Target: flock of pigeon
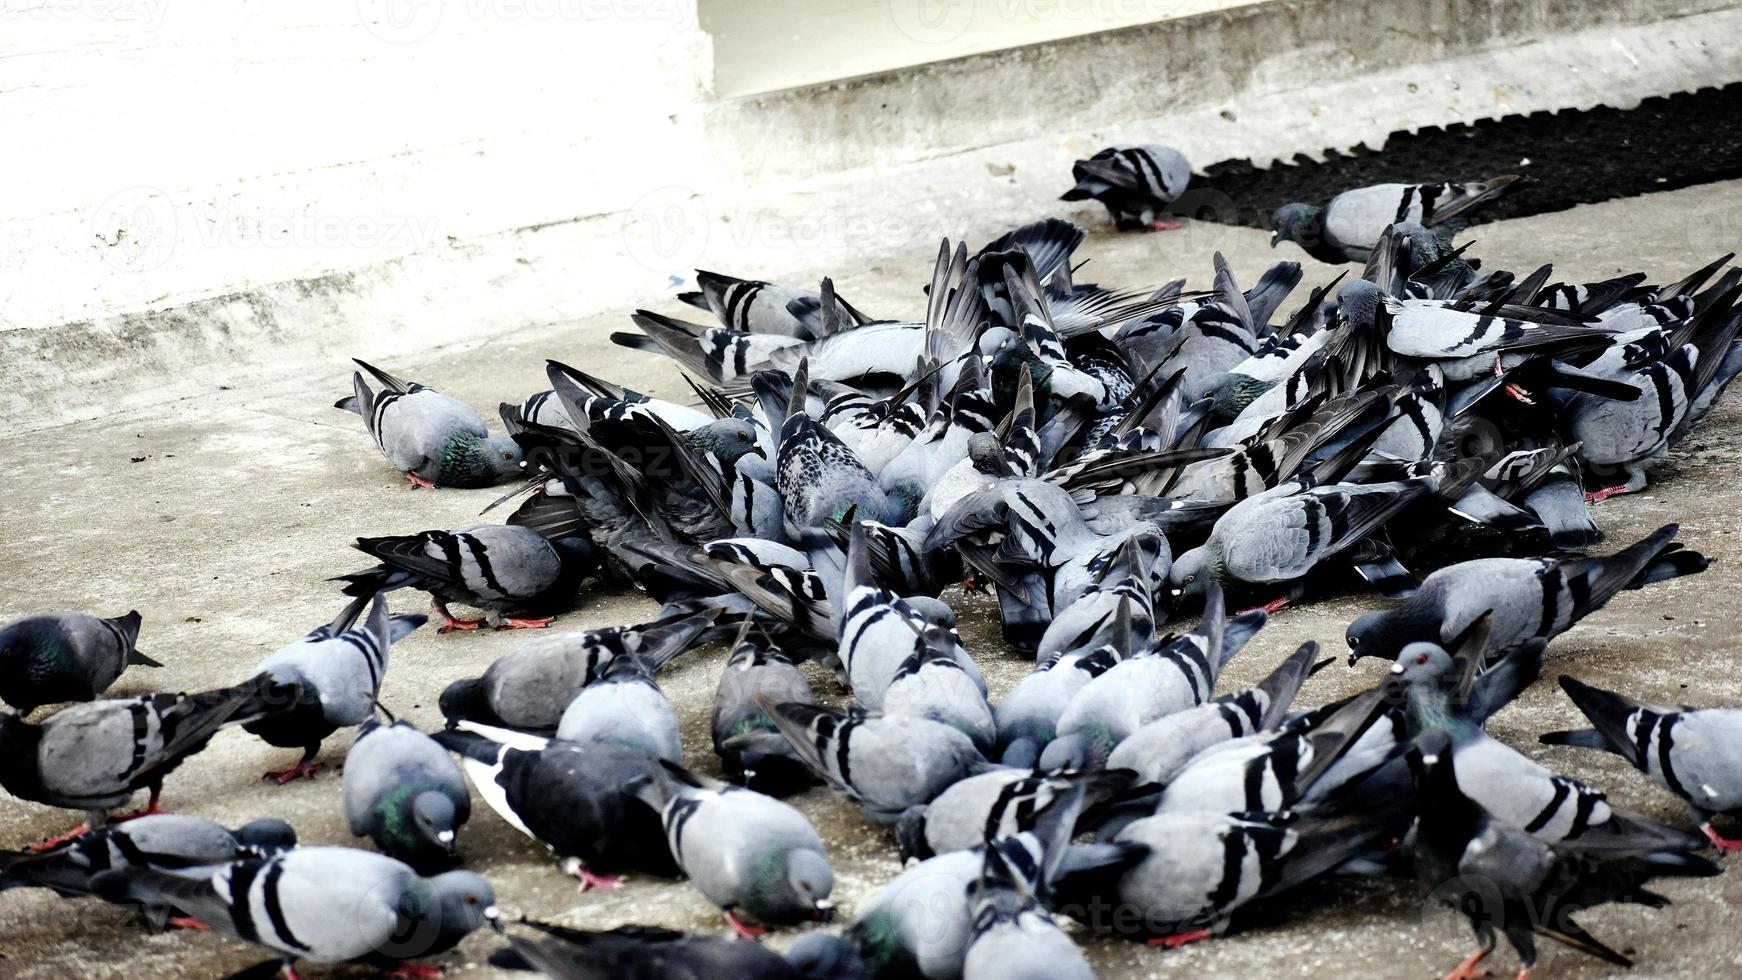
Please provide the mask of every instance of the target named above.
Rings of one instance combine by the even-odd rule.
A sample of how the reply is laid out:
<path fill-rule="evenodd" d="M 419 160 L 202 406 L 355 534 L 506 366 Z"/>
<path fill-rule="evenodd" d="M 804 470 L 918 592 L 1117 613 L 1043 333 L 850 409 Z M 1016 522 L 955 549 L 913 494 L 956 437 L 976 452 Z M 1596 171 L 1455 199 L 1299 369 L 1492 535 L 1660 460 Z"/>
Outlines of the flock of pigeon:
<path fill-rule="evenodd" d="M 486 924 L 507 940 L 491 962 L 561 977 L 1091 977 L 1063 922 L 1165 947 L 1219 935 L 1245 907 L 1330 874 L 1410 876 L 1468 917 L 1481 946 L 1453 975 L 1472 978 L 1503 936 L 1529 974 L 1542 936 L 1622 966 L 1628 958 L 1577 926 L 1577 911 L 1610 901 L 1662 907 L 1653 878 L 1716 875 L 1714 816 L 1742 810 L 1742 709 L 1659 706 L 1562 677 L 1561 686 L 1593 726 L 1542 741 L 1617 753 L 1688 804 L 1696 830 L 1631 813 L 1486 734 L 1482 724 L 1540 676 L 1545 645 L 1618 593 L 1706 568 L 1669 526 L 1604 558 L 1583 554 L 1604 539 L 1587 502 L 1645 485 L 1648 468 L 1707 413 L 1742 365 L 1742 272 L 1725 257 L 1670 284 L 1635 275 L 1585 284 L 1482 268 L 1438 228 L 1507 187 L 1501 178 L 1471 185 L 1385 185 L 1278 212 L 1275 234 L 1329 260 L 1366 262 L 1297 296 L 1302 266 L 1280 261 L 1245 289 L 1218 254 L 1210 287 L 1117 289 L 1076 281 L 1080 227 L 1055 218 L 1017 228 L 974 253 L 945 240 L 913 321 L 872 319 L 837 295 L 703 273 L 687 301 L 720 321 L 706 326 L 643 311 L 616 343 L 673 358 L 690 376 L 693 404 L 658 400 L 552 360 L 549 389 L 502 408 L 503 437 L 459 401 L 364 363 L 346 400 L 390 463 L 420 488 L 518 483 L 506 522 L 356 541 L 379 564 L 339 578 L 348 606 L 228 689 L 101 699 L 126 667 L 157 665 L 136 648 L 140 617 L 39 614 L 0 631 L 0 783 L 14 797 L 89 814 L 86 828 L 0 859 L 0 889 L 42 888 L 134 906 L 148 925 L 206 927 L 271 951 L 248 975 L 293 974 L 295 961 L 378 964 L 407 975 Z M 731 939 L 639 926 L 592 932 L 500 915 L 490 883 L 455 864 L 474 798 L 540 844 L 584 887 L 615 887 L 623 874 L 683 877 L 725 913 Z M 324 739 L 356 728 L 341 776 L 346 822 L 375 849 L 300 846 L 284 821 L 265 818 L 235 830 L 157 807 L 166 776 L 231 724 L 300 755 L 276 780 L 313 776 Z M 591 589 L 626 583 L 663 604 L 648 623 L 537 636 L 439 696 L 446 730 L 422 733 L 377 700 L 391 646 L 427 619 L 388 611 L 389 591 L 428 591 L 445 631 L 544 627 Z M 1326 660 L 1307 642 L 1248 690 L 1216 694 L 1217 676 L 1283 605 L 1354 586 L 1399 600 L 1348 625 L 1349 660 L 1382 658 L 1391 672 L 1359 695 L 1307 707 L 1296 696 Z M 783 955 L 753 940 L 765 930 L 831 920 L 834 874 L 823 838 L 784 797 L 821 784 L 851 799 L 909 865 L 836 926 L 813 926 Z M 1170 149 L 1126 146 L 1078 163 L 1072 197 L 1095 197 L 1124 224 L 1155 225 L 1190 173 Z M 665 663 L 714 641 L 729 643 L 711 718 L 723 781 L 684 769 L 676 713 L 658 685 Z M 957 586 L 994 595 L 1007 650 L 966 650 L 949 597 Z M 1411 542 L 1494 542 L 1489 554 L 1416 576 Z M 1034 671 L 993 704 L 975 658 L 1032 655 Z M 832 673 L 851 700 L 819 704 L 803 661 Z M 151 794 L 142 814 L 112 818 L 141 789 Z"/>

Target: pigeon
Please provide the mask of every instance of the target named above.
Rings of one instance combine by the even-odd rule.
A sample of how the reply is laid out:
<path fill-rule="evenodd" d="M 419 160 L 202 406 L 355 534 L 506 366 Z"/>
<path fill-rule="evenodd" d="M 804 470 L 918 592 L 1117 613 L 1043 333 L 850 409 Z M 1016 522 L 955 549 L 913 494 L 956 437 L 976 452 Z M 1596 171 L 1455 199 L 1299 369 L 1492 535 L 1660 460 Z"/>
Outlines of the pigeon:
<path fill-rule="evenodd" d="M 654 664 L 636 655 L 613 658 L 597 681 L 582 688 L 560 716 L 555 733 L 557 739 L 573 742 L 611 745 L 674 763 L 682 761 L 682 751 L 678 721 L 674 709 L 653 678 Z"/>
<path fill-rule="evenodd" d="M 642 656 L 655 671 L 702 639 L 715 617 L 706 613 L 668 617 L 637 625 L 608 627 L 577 633 L 538 635 L 494 661 L 480 677 L 455 681 L 444 688 L 439 699 L 440 710 L 451 724 L 464 720 L 534 732 L 553 733 L 565 709 L 586 686 L 598 680 L 616 658 Z"/>
<path fill-rule="evenodd" d="M 19 712 L 27 714 L 43 704 L 92 700 L 108 689 L 129 665 L 163 666 L 135 649 L 141 618 L 137 612 L 106 619 L 75 612 L 49 612 L 23 618 L 0 628 L 0 698 Z"/>
<path fill-rule="evenodd" d="M 723 910 L 732 929 L 743 938 L 756 939 L 764 926 L 786 925 L 822 917 L 830 911 L 834 877 L 820 836 L 810 822 L 790 805 L 755 791 L 701 778 L 668 761 L 659 777 L 639 783 L 637 791 L 645 803 L 660 811 L 673 856 L 682 872 L 708 899 Z"/>
<path fill-rule="evenodd" d="M 983 678 L 962 668 L 961 660 L 967 657 L 954 630 L 931 625 L 923 630 L 920 638 L 921 648 L 914 651 L 899 667 L 882 696 L 881 711 L 890 719 L 906 717 L 927 719 L 945 724 L 966 734 L 980 751 L 989 753 L 996 743 L 996 728 L 992 710 L 986 699 Z"/>
<path fill-rule="evenodd" d="M 1399 606 L 1355 618 L 1346 632 L 1351 664 L 1364 656 L 1394 660 L 1405 645 L 1417 641 L 1448 643 L 1486 611 L 1493 611 L 1490 663 L 1529 639 L 1552 639 L 1607 602 L 1618 591 L 1701 571 L 1708 565 L 1705 557 L 1674 542 L 1679 527 L 1671 523 L 1613 556 L 1585 558 L 1486 558 L 1450 565 L 1427 576 L 1417 590 Z"/>
<path fill-rule="evenodd" d="M 1078 692 L 1123 659 L 1123 653 L 1111 643 L 1092 648 L 1081 648 L 1057 654 L 1022 679 L 994 708 L 994 718 L 998 736 L 999 761 L 1005 766 L 1026 769 L 1038 765 L 1042 753 L 1057 735 L 1058 723 Z"/>
<path fill-rule="evenodd" d="M 910 658 L 931 648 L 929 629 L 953 630 L 956 624 L 953 610 L 941 600 L 926 596 L 898 597 L 880 584 L 873 569 L 868 528 L 861 522 L 854 527 L 849 543 L 839 619 L 839 651 L 857 702 L 869 711 L 882 709 L 884 695 Z M 956 641 L 946 647 L 983 693 L 985 684 L 977 667 Z"/>
<path fill-rule="evenodd" d="M 1591 722 L 1592 729 L 1546 733 L 1539 738 L 1543 743 L 1593 748 L 1617 754 L 1688 803 L 1708 839 L 1723 852 L 1742 850 L 1742 841 L 1722 837 L 1711 821 L 1714 814 L 1742 813 L 1742 766 L 1735 757 L 1738 736 L 1742 734 L 1742 710 L 1727 708 L 1694 709 L 1643 702 L 1581 682 L 1565 674 L 1558 679 L 1561 687 Z"/>
<path fill-rule="evenodd" d="M 434 488 L 440 486 L 467 488 L 485 487 L 521 474 L 522 449 L 508 436 L 490 436 L 483 420 L 472 408 L 453 398 L 413 382 L 406 382 L 358 359 L 355 363 L 370 375 L 383 390 L 372 392 L 361 371 L 353 374 L 354 395 L 339 400 L 334 407 L 361 415 L 381 452 L 415 487 Z"/>
<path fill-rule="evenodd" d="M 1190 165 L 1176 149 L 1156 144 L 1111 146 L 1073 164 L 1072 177 L 1077 183 L 1060 198 L 1067 201 L 1094 199 L 1106 206 L 1113 224 L 1122 230 L 1137 228 L 1168 230 L 1180 227 L 1177 223 L 1161 220 L 1159 215 L 1184 192 L 1191 176 Z"/>
<path fill-rule="evenodd" d="M 198 816 L 164 813 L 135 818 L 87 832 L 47 850 L 32 852 L 0 852 L 0 891 L 23 887 L 50 888 L 63 895 L 91 895 L 91 879 L 100 872 L 139 867 L 192 878 L 209 873 L 209 869 L 251 856 L 264 857 L 295 846 L 298 840 L 291 826 L 278 818 L 262 818 L 232 830 Z"/>
<path fill-rule="evenodd" d="M 1110 751 L 1106 763 L 1108 770 L 1124 770 L 1134 774 L 1136 786 L 1164 786 L 1197 755 L 1230 740 L 1273 730 L 1283 721 L 1301 684 L 1312 671 L 1318 644 L 1308 640 L 1257 685 L 1239 693 L 1219 697 L 1204 704 L 1162 716 L 1130 733 Z"/>
<path fill-rule="evenodd" d="M 1206 543 L 1177 556 L 1168 574 L 1176 596 L 1198 596 L 1208 583 L 1271 586 L 1300 579 L 1318 564 L 1355 545 L 1432 487 L 1432 481 L 1423 477 L 1377 484 L 1336 484 L 1314 488 L 1290 483 L 1239 502 L 1218 519 Z"/>
<path fill-rule="evenodd" d="M 1366 262 L 1393 222 L 1411 221 L 1431 229 L 1461 219 L 1498 196 L 1521 179 L 1515 175 L 1504 175 L 1477 182 L 1430 184 L 1378 184 L 1342 192 L 1321 207 L 1296 202 L 1284 205 L 1271 216 L 1272 246 L 1283 240 L 1295 242 L 1312 257 L 1328 263 Z"/>
<path fill-rule="evenodd" d="M 1076 693 L 1057 724 L 1057 736 L 1041 754 L 1039 767 L 1050 770 L 1066 767 L 1077 769 L 1101 768 L 1113 748 L 1145 724 L 1209 700 L 1221 669 L 1265 623 L 1267 615 L 1254 610 L 1224 622 L 1221 591 L 1212 584 L 1208 592 L 1203 621 L 1193 632 L 1169 640 L 1154 653 L 1125 659 L 1091 680 Z"/>
<path fill-rule="evenodd" d="M 824 291 L 807 291 L 765 282 L 739 279 L 719 273 L 696 270 L 697 291 L 678 294 L 680 300 L 716 315 L 725 328 L 756 334 L 768 334 L 814 340 L 829 335 L 828 325 L 841 326 L 862 324 L 870 321 L 834 292 L 832 282 L 825 280 Z M 825 309 L 831 302 L 835 307 L 832 314 L 825 315 Z"/>
<path fill-rule="evenodd" d="M 462 756 L 462 763 L 479 797 L 509 825 L 545 845 L 560 862 L 564 872 L 578 878 L 581 889 L 618 887 L 622 880 L 615 872 L 639 871 L 669 878 L 678 873 L 657 812 L 635 795 L 634 786 L 644 779 L 655 779 L 660 771 L 656 760 L 646 754 L 603 743 L 578 743 L 539 737 L 465 721 L 459 730 L 442 731 L 432 736 L 438 743 Z"/>
<path fill-rule="evenodd" d="M 882 825 L 893 825 L 907 809 L 928 803 L 947 788 L 987 764 L 968 736 L 956 729 L 928 719 L 882 717 L 856 708 L 843 710 L 805 703 L 762 703 L 765 710 L 800 757 L 826 782 L 858 803 L 869 820 Z"/>
<path fill-rule="evenodd" d="M 1038 819 L 1055 802 L 1081 789 L 1084 805 L 1092 807 L 1128 787 L 1129 775 L 1123 772 L 1049 773 L 1010 767 L 997 767 L 958 781 L 924 807 L 916 806 L 903 813 L 895 828 L 900 858 L 905 864 L 911 857 L 923 860 L 944 853 L 976 847 L 997 838 L 1034 830 Z"/>
<path fill-rule="evenodd" d="M 863 519 L 884 520 L 892 515 L 891 505 L 880 482 L 837 435 L 810 415 L 803 405 L 803 393 L 810 362 L 801 361 L 793 381 L 793 401 L 777 428 L 779 439 L 775 460 L 776 478 L 774 487 L 784 502 L 784 520 L 787 534 L 796 538 L 804 529 L 822 527 L 827 520 L 845 521 L 856 515 Z"/>
<path fill-rule="evenodd" d="M 815 930 L 799 938 L 785 956 L 761 944 L 684 933 L 655 926 L 628 925 L 607 931 L 591 932 L 522 919 L 533 934 L 505 931 L 510 947 L 489 957 L 492 967 L 535 970 L 557 980 L 594 980 L 611 977 L 675 980 L 861 980 L 865 975 L 856 951 L 838 936 Z"/>
<path fill-rule="evenodd" d="M 386 600 L 378 594 L 373 600 L 356 599 L 334 621 L 264 659 L 256 668 L 281 684 L 293 687 L 298 695 L 284 710 L 246 723 L 243 728 L 273 746 L 303 749 L 302 757 L 291 767 L 265 775 L 281 784 L 315 775 L 325 766 L 312 761 L 324 739 L 340 728 L 361 725 L 374 715 L 391 645 L 413 632 L 427 620 L 420 614 L 389 615 Z M 368 619 L 359 625 L 356 621 L 366 601 L 369 609 Z"/>
<path fill-rule="evenodd" d="M 426 878 L 391 857 L 360 850 L 336 847 L 302 847 L 264 858 L 248 858 L 225 865 L 206 877 L 190 879 L 138 866 L 105 872 L 93 878 L 93 890 L 112 901 L 141 902 L 178 908 L 214 931 L 256 943 L 275 952 L 275 961 L 289 970 L 298 959 L 319 963 L 362 963 L 390 967 L 448 951 L 477 928 L 498 916 L 490 883 L 471 871 L 457 870 Z"/>
<path fill-rule="evenodd" d="M 444 623 L 439 632 L 476 629 L 487 623 L 502 628 L 543 628 L 576 602 L 581 581 L 596 568 L 592 543 L 576 536 L 550 540 L 532 528 L 512 525 L 471 525 L 452 531 L 431 530 L 412 535 L 357 539 L 355 548 L 381 561 L 377 566 L 334 578 L 345 583 L 343 594 L 360 598 L 408 586 L 429 592 Z M 447 609 L 451 602 L 461 602 L 484 611 L 483 619 L 460 620 Z"/>
<path fill-rule="evenodd" d="M 1480 964 L 1494 950 L 1498 934 L 1504 935 L 1522 960 L 1519 977 L 1527 980 L 1536 962 L 1536 936 L 1542 935 L 1617 966 L 1631 967 L 1631 960 L 1590 935 L 1571 916 L 1581 910 L 1613 901 L 1659 908 L 1670 903 L 1643 887 L 1657 877 L 1705 877 L 1719 874 L 1722 868 L 1701 856 L 1661 850 L 1661 841 L 1653 836 L 1614 839 L 1590 846 L 1571 842 L 1549 843 L 1490 811 L 1462 789 L 1463 778 L 1454 772 L 1453 753 L 1443 737 L 1423 740 L 1417 779 L 1418 815 L 1405 841 L 1418 880 L 1440 901 L 1464 913 L 1482 945 L 1450 975 L 1459 978 L 1481 977 Z"/>
<path fill-rule="evenodd" d="M 981 877 L 973 884 L 969 897 L 973 925 L 962 966 L 962 980 L 1093 980 L 1095 975 L 1082 952 L 1039 903 L 1023 874 L 1012 868 L 1003 850 L 987 847 Z"/>
<path fill-rule="evenodd" d="M 816 782 L 808 766 L 783 736 L 760 702 L 813 704 L 812 687 L 797 667 L 774 644 L 751 634 L 752 620 L 747 618 L 722 670 L 711 715 L 714 748 L 727 774 L 752 789 L 777 796 L 790 795 Z"/>
<path fill-rule="evenodd" d="M 271 717 L 296 703 L 299 692 L 295 683 L 283 683 L 264 671 L 238 686 L 191 694 L 156 694 L 72 705 L 33 725 L 14 715 L 0 711 L 0 785 L 16 798 L 88 813 L 87 823 L 65 837 L 44 843 L 49 847 L 108 823 L 109 811 L 127 803 L 139 789 L 149 789 L 149 801 L 137 817 L 157 812 L 165 777 L 191 755 L 203 749 L 221 727 Z"/>
<path fill-rule="evenodd" d="M 406 721 L 384 725 L 373 719 L 365 723 L 347 754 L 341 784 L 341 800 L 348 826 L 353 836 L 370 838 L 380 850 L 424 873 L 452 864 L 457 833 L 470 817 L 470 800 L 463 775 L 446 749 Z"/>

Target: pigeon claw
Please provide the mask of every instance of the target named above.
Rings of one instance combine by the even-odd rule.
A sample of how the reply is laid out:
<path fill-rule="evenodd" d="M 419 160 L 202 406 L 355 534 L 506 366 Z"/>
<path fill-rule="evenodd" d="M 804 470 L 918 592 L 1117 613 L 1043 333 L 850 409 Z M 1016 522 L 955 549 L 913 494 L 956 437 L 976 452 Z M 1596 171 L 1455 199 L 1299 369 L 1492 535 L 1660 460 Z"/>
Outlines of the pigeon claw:
<path fill-rule="evenodd" d="M 280 785 L 285 785 L 298 779 L 307 778 L 312 779 L 314 775 L 325 769 L 325 763 L 312 763 L 304 761 L 282 770 L 274 771 L 269 771 L 263 775 L 263 779 L 274 781 Z"/>
<path fill-rule="evenodd" d="M 1501 389 L 1509 396 L 1525 405 L 1536 405 L 1535 401 L 1526 389 L 1512 382 L 1506 382 Z"/>
<path fill-rule="evenodd" d="M 408 472 L 404 474 L 410 482 L 410 489 L 416 489 L 420 488 L 429 489 L 437 489 L 437 485 L 413 473 Z"/>
<path fill-rule="evenodd" d="M 766 929 L 746 924 L 737 918 L 733 911 L 727 910 L 725 916 L 728 923 L 736 935 L 741 938 L 753 941 L 759 940 L 767 931 Z"/>
<path fill-rule="evenodd" d="M 622 876 L 608 876 L 596 875 L 584 867 L 577 865 L 571 872 L 580 882 L 580 890 L 584 892 L 593 888 L 612 890 L 620 888 L 626 879 Z"/>
<path fill-rule="evenodd" d="M 1172 949 L 1193 943 L 1213 938 L 1213 931 L 1208 928 L 1203 928 L 1147 940 L 1146 945 L 1157 948 Z"/>
<path fill-rule="evenodd" d="M 52 850 L 83 836 L 89 832 L 88 824 L 81 824 L 76 827 L 62 834 L 33 843 L 23 849 L 28 853 L 40 853 Z"/>
<path fill-rule="evenodd" d="M 1630 492 L 1629 488 L 1625 485 L 1618 485 L 1587 493 L 1585 497 L 1587 503 L 1599 503 L 1611 497 Z"/>
<path fill-rule="evenodd" d="M 177 929 L 206 932 L 211 931 L 211 927 L 196 918 L 185 916 L 173 916 L 167 920 L 167 926 L 172 929 Z"/>
<path fill-rule="evenodd" d="M 1145 227 L 1151 231 L 1163 231 L 1178 230 L 1183 227 L 1180 223 L 1176 222 L 1161 220 L 1155 220 L 1148 223 Z"/>
<path fill-rule="evenodd" d="M 431 980 L 444 976 L 444 968 L 436 965 L 430 965 L 410 963 L 402 963 L 383 975 L 396 980 Z"/>
<path fill-rule="evenodd" d="M 1482 948 L 1471 954 L 1446 976 L 1445 980 L 1482 980 L 1490 975 L 1487 970 L 1480 969 L 1480 965 L 1492 950 L 1488 948 Z"/>
<path fill-rule="evenodd" d="M 1728 838 L 1721 835 L 1712 823 L 1708 822 L 1701 825 L 1700 830 L 1720 852 L 1729 853 L 1742 851 L 1742 839 Z"/>
<path fill-rule="evenodd" d="M 554 621 L 555 617 L 545 617 L 541 618 L 506 618 L 499 629 L 541 629 L 549 627 Z"/>
<path fill-rule="evenodd" d="M 480 629 L 486 621 L 482 618 L 467 620 L 457 618 L 441 603 L 434 604 L 434 611 L 443 619 L 443 625 L 437 629 L 438 634 L 444 634 L 454 631 L 474 631 Z"/>
<path fill-rule="evenodd" d="M 1258 611 L 1262 611 L 1268 614 L 1273 614 L 1282 610 L 1289 606 L 1289 599 L 1285 596 L 1260 605 L 1249 608 L 1241 611 L 1242 614 L 1247 612 Z"/>

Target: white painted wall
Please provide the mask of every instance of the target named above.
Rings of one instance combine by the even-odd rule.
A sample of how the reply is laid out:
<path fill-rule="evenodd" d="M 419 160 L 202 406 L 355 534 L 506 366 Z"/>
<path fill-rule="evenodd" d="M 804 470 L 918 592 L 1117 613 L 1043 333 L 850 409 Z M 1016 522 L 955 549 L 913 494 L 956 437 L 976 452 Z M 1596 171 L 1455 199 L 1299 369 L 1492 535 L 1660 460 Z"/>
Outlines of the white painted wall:
<path fill-rule="evenodd" d="M 472 236 L 620 209 L 686 170 L 676 113 L 704 98 L 710 66 L 708 46 L 689 0 L 0 0 L 0 297 L 0 327 L 41 326 L 178 303 L 332 271 L 363 267 L 421 250 L 462 246 Z"/>

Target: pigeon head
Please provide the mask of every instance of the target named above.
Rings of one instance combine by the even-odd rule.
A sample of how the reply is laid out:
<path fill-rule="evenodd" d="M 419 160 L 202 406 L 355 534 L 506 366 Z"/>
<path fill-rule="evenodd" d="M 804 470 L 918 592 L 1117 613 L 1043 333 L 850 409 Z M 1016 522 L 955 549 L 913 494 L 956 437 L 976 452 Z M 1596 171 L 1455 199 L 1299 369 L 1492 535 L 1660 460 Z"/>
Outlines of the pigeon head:
<path fill-rule="evenodd" d="M 433 481 L 441 485 L 462 488 L 473 488 L 489 486 L 520 473 L 524 457 L 522 448 L 508 436 L 482 437 L 468 433 L 454 435 L 444 445 L 434 467 Z"/>
<path fill-rule="evenodd" d="M 913 613 L 930 626 L 953 630 L 956 626 L 956 618 L 952 608 L 941 600 L 927 596 L 916 596 L 901 600 Z"/>
<path fill-rule="evenodd" d="M 747 420 L 733 417 L 717 420 L 699 427 L 688 433 L 689 440 L 698 447 L 710 453 L 723 464 L 733 464 L 747 454 L 766 455 L 758 443 L 755 426 Z"/>
<path fill-rule="evenodd" d="M 1041 749 L 1041 745 L 1035 737 L 1026 735 L 1011 740 L 1004 749 L 1000 761 L 1002 765 L 1017 768 L 1032 768 L 1037 765 Z"/>
<path fill-rule="evenodd" d="M 498 916 L 494 891 L 488 881 L 473 871 L 453 870 L 428 878 L 427 883 L 434 896 L 439 930 L 430 953 L 445 951 L 487 922 L 493 922 Z"/>
<path fill-rule="evenodd" d="M 800 975 L 808 980 L 860 980 L 869 974 L 855 946 L 842 936 L 814 929 L 798 939 L 787 954 L 787 958 Z"/>
<path fill-rule="evenodd" d="M 1092 761 L 1090 739 L 1085 735 L 1078 732 L 1068 735 L 1060 736 L 1048 744 L 1041 754 L 1037 769 L 1048 772 L 1073 771 L 1081 771 L 1089 767 Z"/>
<path fill-rule="evenodd" d="M 978 342 L 978 351 L 989 364 L 1000 352 L 1018 345 L 1018 335 L 1008 327 L 994 326 L 984 331 L 980 336 Z"/>
<path fill-rule="evenodd" d="M 433 791 L 425 791 L 417 794 L 412 800 L 411 811 L 413 828 L 418 837 L 427 844 L 443 852 L 450 854 L 454 853 L 456 821 L 456 809 L 452 799 L 445 794 Z"/>
<path fill-rule="evenodd" d="M 1307 249 L 1319 243 L 1323 237 L 1324 208 L 1296 202 L 1285 205 L 1274 212 L 1271 218 L 1272 237 L 1271 242 L 1272 248 L 1281 241 L 1292 241 Z"/>
<path fill-rule="evenodd" d="M 1203 596 L 1209 582 L 1215 577 L 1216 565 L 1211 546 L 1207 544 L 1189 550 L 1177 556 L 1174 560 L 1168 574 L 1169 582 L 1173 596 L 1177 599 Z"/>
<path fill-rule="evenodd" d="M 1453 671 L 1454 662 L 1451 654 L 1438 644 L 1429 642 L 1413 642 L 1405 646 L 1391 667 L 1391 672 L 1409 685 L 1435 683 Z"/>
<path fill-rule="evenodd" d="M 233 834 L 239 845 L 263 856 L 267 856 L 294 847 L 299 842 L 296 833 L 290 824 L 279 818 L 262 818 L 250 822 L 235 830 Z"/>
<path fill-rule="evenodd" d="M 796 849 L 785 852 L 784 887 L 780 889 L 776 904 L 790 907 L 791 912 L 811 918 L 817 918 L 828 914 L 833 907 L 830 897 L 834 886 L 834 874 L 825 857 L 819 852 L 808 849 Z"/>
<path fill-rule="evenodd" d="M 1346 631 L 1346 641 L 1350 649 L 1349 662 L 1351 666 L 1359 659 L 1373 657 L 1394 660 L 1399 656 L 1404 645 L 1413 640 L 1424 638 L 1439 638 L 1441 624 L 1427 603 L 1407 602 L 1395 609 L 1365 614 L 1352 621 Z"/>
<path fill-rule="evenodd" d="M 1345 322 L 1358 327 L 1373 327 L 1385 296 L 1377 286 L 1364 280 L 1355 280 L 1343 284 L 1338 291 L 1339 309 Z"/>
<path fill-rule="evenodd" d="M 1010 476 L 1009 469 L 1003 448 L 995 434 L 988 432 L 979 432 L 970 436 L 968 443 L 968 457 L 975 470 L 988 476 L 999 477 Z"/>
<path fill-rule="evenodd" d="M 911 860 L 922 860 L 933 856 L 932 849 L 926 839 L 926 806 L 912 806 L 903 811 L 895 823 L 894 834 L 897 842 L 899 859 L 904 865 Z"/>
<path fill-rule="evenodd" d="M 463 720 L 471 720 L 494 724 L 503 723 L 489 704 L 484 678 L 470 678 L 451 682 L 439 695 L 438 706 L 443 716 L 451 723 Z"/>

